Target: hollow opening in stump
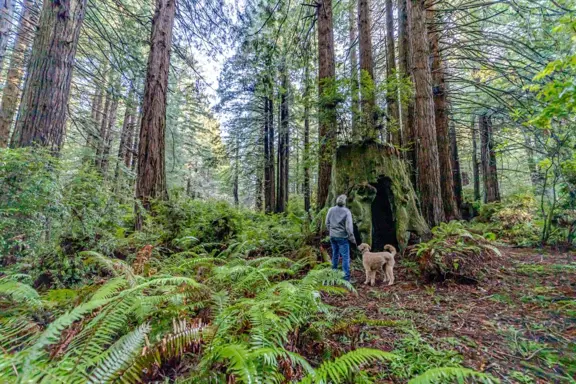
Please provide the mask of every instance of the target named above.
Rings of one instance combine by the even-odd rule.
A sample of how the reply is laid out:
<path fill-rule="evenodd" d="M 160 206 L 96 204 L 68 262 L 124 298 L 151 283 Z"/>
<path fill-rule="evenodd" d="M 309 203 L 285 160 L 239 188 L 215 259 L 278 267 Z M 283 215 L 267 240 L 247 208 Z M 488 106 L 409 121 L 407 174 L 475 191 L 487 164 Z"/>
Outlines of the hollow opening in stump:
<path fill-rule="evenodd" d="M 391 188 L 392 184 L 392 180 L 387 177 L 381 176 L 376 183 L 372 185 L 377 189 L 377 193 L 371 207 L 372 215 L 372 250 L 375 252 L 383 251 L 385 245 L 390 244 L 398 249 L 398 242 L 396 236 L 396 225 L 392 209 L 394 201 L 394 197 Z"/>

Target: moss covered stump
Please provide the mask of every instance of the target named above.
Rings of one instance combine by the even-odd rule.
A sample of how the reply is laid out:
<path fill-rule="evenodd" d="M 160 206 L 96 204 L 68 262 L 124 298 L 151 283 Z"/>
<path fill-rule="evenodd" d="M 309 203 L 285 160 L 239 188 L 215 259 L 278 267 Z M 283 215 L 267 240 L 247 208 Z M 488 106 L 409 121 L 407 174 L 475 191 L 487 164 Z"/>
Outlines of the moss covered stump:
<path fill-rule="evenodd" d="M 392 147 L 375 143 L 349 144 L 339 147 L 336 154 L 332 170 L 330 192 L 327 202 L 332 205 L 339 194 L 346 194 L 348 198 L 348 205 L 352 212 L 356 231 L 360 241 L 370 244 L 375 251 L 381 251 L 385 244 L 391 244 L 403 251 L 409 243 L 411 238 L 426 238 L 430 235 L 430 231 L 418 208 L 417 199 L 405 164 L 398 156 L 396 150 Z"/>

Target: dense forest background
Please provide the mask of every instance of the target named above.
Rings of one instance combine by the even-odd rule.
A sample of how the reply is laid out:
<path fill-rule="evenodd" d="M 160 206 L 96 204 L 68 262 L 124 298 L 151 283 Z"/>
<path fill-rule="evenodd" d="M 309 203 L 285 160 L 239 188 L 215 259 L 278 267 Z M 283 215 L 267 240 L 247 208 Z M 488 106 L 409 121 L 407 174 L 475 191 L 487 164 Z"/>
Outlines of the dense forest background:
<path fill-rule="evenodd" d="M 574 316 L 574 244 L 576 233 L 576 33 L 576 2 L 572 0 L 329 0 L 307 1 L 275 0 L 1 0 L 0 5 L 0 331 L 0 379 L 9 382 L 134 382 L 158 380 L 200 382 L 437 382 L 443 378 L 514 382 L 573 382 L 576 373 L 572 327 L 563 322 L 549 345 L 520 344 L 525 328 L 506 335 L 506 355 L 518 355 L 524 360 L 497 366 L 472 363 L 464 351 L 445 343 L 426 345 L 415 319 L 374 316 L 366 302 L 391 298 L 361 291 L 363 306 L 343 324 L 340 311 L 331 312 L 335 296 L 357 291 L 336 272 L 324 268 L 329 248 L 323 226 L 324 214 L 337 194 L 353 192 L 342 187 L 360 173 L 393 172 L 394 199 L 417 204 L 409 216 L 422 216 L 423 224 L 409 241 L 398 238 L 401 275 L 408 281 L 478 283 L 506 269 L 503 258 L 515 272 L 549 276 L 561 270 L 570 277 L 536 293 L 554 292 L 546 319 Z M 364 331 L 371 327 L 398 328 L 400 333 L 384 347 L 367 343 Z M 531 265 L 535 258 L 507 254 L 513 247 L 554 254 L 545 272 Z M 396 169 L 355 169 L 354 160 L 367 159 L 374 149 Z M 342 148 L 354 148 L 350 167 L 341 167 Z M 522 302 L 493 291 L 486 300 L 500 297 L 500 303 Z M 419 284 L 414 289 L 434 302 L 434 291 Z M 493 289 L 524 292 L 529 288 L 495 285 Z M 392 204 L 397 233 L 405 224 Z M 354 374 L 370 362 L 381 369 Z M 528 278 L 514 284 L 535 284 Z"/>

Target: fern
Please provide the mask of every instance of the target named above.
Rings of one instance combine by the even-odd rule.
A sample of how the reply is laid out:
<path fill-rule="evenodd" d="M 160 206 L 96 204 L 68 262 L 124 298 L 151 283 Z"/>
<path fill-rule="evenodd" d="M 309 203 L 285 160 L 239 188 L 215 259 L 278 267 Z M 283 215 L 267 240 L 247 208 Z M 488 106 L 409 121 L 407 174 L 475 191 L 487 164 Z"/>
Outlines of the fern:
<path fill-rule="evenodd" d="M 129 283 L 132 286 L 136 284 L 136 276 L 132 267 L 121 260 L 109 258 L 99 253 L 91 251 L 84 251 L 80 252 L 80 256 L 85 257 L 85 262 L 97 264 L 101 266 L 111 274 L 116 277 L 123 275 Z"/>
<path fill-rule="evenodd" d="M 352 374 L 359 371 L 363 365 L 373 362 L 380 361 L 391 360 L 396 357 L 392 354 L 378 350 L 361 348 L 350 352 L 332 361 L 324 363 L 312 373 L 308 374 L 304 379 L 299 382 L 301 384 L 315 384 L 342 383 L 349 379 Z"/>
<path fill-rule="evenodd" d="M 17 281 L 5 278 L 0 279 L 0 296 L 4 296 L 10 298 L 14 303 L 21 304 L 25 303 L 29 305 L 34 308 L 40 307 L 42 304 L 39 295 L 35 289 L 26 284 L 21 283 Z"/>
<path fill-rule="evenodd" d="M 472 378 L 488 384 L 495 383 L 499 383 L 499 380 L 489 375 L 465 368 L 445 367 L 431 369 L 420 375 L 410 380 L 407 384 L 435 384 L 446 379 L 457 380 L 459 383 L 464 382 L 465 379 Z"/>

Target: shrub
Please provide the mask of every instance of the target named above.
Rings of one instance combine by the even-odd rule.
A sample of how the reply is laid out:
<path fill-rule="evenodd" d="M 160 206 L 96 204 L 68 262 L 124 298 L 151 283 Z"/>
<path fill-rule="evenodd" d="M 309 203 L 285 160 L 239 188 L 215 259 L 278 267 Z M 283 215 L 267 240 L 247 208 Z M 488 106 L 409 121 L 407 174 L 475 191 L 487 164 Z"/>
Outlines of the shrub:
<path fill-rule="evenodd" d="M 470 233 L 461 223 L 453 221 L 449 223 L 443 223 L 432 230 L 433 237 L 430 241 L 416 245 L 411 251 L 411 255 L 416 258 L 420 268 L 421 276 L 427 281 L 442 281 L 446 279 L 454 279 L 461 282 L 478 282 L 490 266 L 490 261 L 495 257 L 500 256 L 499 251 L 488 242 L 484 237 Z"/>

